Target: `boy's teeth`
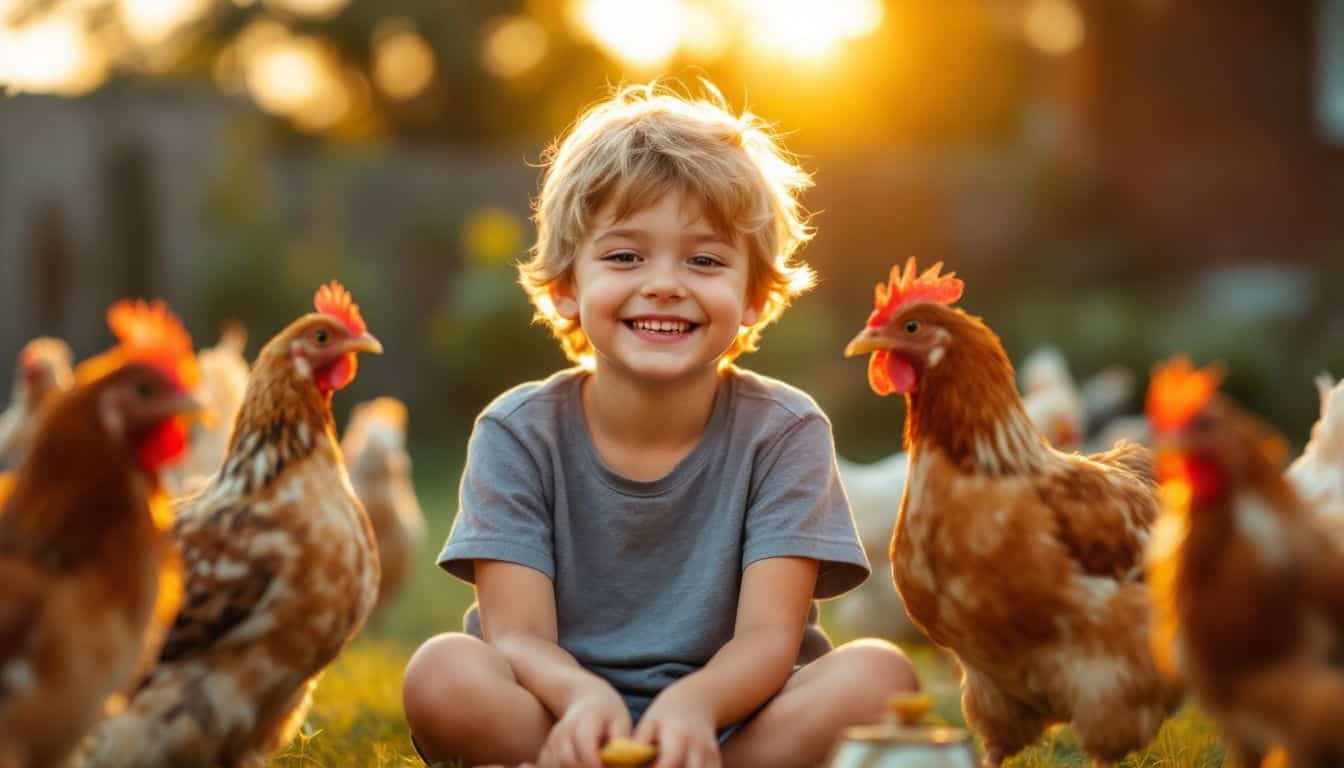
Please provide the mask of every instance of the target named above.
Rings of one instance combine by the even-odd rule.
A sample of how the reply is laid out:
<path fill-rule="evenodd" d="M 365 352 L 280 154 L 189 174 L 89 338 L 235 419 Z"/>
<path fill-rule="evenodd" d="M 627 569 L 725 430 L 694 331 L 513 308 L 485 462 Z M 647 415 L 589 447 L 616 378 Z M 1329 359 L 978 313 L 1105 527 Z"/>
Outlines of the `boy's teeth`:
<path fill-rule="evenodd" d="M 670 333 L 682 333 L 687 332 L 690 328 L 692 324 L 682 321 L 654 320 L 637 320 L 632 322 L 636 328 L 647 331 Z"/>

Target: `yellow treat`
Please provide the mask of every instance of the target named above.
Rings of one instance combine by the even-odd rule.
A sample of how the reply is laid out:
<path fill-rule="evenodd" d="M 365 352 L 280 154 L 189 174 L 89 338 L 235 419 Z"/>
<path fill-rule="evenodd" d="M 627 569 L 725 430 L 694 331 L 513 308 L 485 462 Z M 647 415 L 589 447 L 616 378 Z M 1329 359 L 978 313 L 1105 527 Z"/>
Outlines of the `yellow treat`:
<path fill-rule="evenodd" d="M 1280 747 L 1274 747 L 1264 756 L 1260 764 L 1259 768 L 1289 768 L 1291 763 L 1285 750 Z"/>
<path fill-rule="evenodd" d="M 629 739 L 621 738 L 615 738 L 608 742 L 600 751 L 600 756 L 605 765 L 612 766 L 639 766 L 651 761 L 657 754 L 656 747 Z"/>
<path fill-rule="evenodd" d="M 922 693 L 894 694 L 888 702 L 889 711 L 904 725 L 912 725 L 920 722 L 931 709 L 933 701 L 930 695 Z"/>

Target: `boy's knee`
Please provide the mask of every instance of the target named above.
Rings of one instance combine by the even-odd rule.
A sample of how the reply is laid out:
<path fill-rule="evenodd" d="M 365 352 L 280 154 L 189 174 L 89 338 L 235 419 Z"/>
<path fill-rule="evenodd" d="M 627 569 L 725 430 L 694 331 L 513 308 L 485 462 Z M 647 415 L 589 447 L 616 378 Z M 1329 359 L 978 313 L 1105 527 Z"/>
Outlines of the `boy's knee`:
<path fill-rule="evenodd" d="M 895 645 L 879 639 L 864 639 L 847 643 L 833 651 L 837 667 L 836 676 L 842 678 L 848 695 L 861 691 L 870 693 L 876 700 L 876 706 L 884 709 L 888 699 L 893 694 L 918 690 L 919 682 L 913 666 L 906 655 Z"/>
<path fill-rule="evenodd" d="M 451 633 L 435 636 L 420 646 L 408 662 L 403 679 L 403 709 L 412 731 L 436 730 L 452 719 L 454 707 L 473 700 L 473 691 L 488 684 L 488 670 L 490 666 L 484 657 L 490 649 L 482 641 L 470 635 Z"/>

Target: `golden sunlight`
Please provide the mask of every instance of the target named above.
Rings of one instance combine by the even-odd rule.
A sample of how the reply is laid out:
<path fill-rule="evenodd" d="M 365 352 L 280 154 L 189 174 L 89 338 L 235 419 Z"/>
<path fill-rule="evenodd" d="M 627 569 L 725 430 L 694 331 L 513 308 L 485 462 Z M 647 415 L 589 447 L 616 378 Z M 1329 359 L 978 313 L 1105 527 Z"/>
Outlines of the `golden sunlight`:
<path fill-rule="evenodd" d="M 495 18 L 488 23 L 482 35 L 482 43 L 480 55 L 482 66 L 495 77 L 508 80 L 520 77 L 535 69 L 544 59 L 548 51 L 548 39 L 545 29 L 528 15 L 519 14 Z"/>
<path fill-rule="evenodd" d="M 572 0 L 568 8 L 569 19 L 578 34 L 590 40 L 610 56 L 637 70 L 646 71 L 655 69 L 669 61 L 678 48 L 682 20 L 680 3 L 675 0 L 650 0 L 640 3 L 634 3 L 627 0 Z"/>
<path fill-rule="evenodd" d="M 320 130 L 336 124 L 349 112 L 351 101 L 336 58 L 318 38 L 304 36 L 290 36 L 284 28 L 267 22 L 265 26 L 254 25 L 239 36 L 237 47 L 242 64 L 243 78 L 254 101 L 266 111 L 288 117 L 302 130 Z"/>
<path fill-rule="evenodd" d="M 814 2 L 810 0 L 737 0 L 744 18 L 752 22 L 746 25 L 753 48 L 766 55 L 806 62 L 815 62 L 833 53 L 842 43 L 872 34 L 880 26 L 883 15 L 883 7 L 879 0 L 832 0 L 828 2 Z"/>
<path fill-rule="evenodd" d="M 322 76 L 317 82 L 317 87 L 311 98 L 299 109 L 291 114 L 291 119 L 299 129 L 311 132 L 318 132 L 337 125 L 352 111 L 352 95 L 345 73 L 338 72 L 333 62 L 328 62 L 329 66 L 324 67 Z"/>
<path fill-rule="evenodd" d="M 197 21 L 205 15 L 212 4 L 211 0 L 117 0 L 117 13 L 123 27 L 134 41 L 142 45 L 157 45 L 165 41 L 182 28 Z"/>
<path fill-rule="evenodd" d="M 108 72 L 106 54 L 94 41 L 84 25 L 82 18 L 75 15 L 51 15 L 17 29 L 0 24 L 0 87 L 14 91 L 77 95 L 94 89 L 106 79 Z"/>
<path fill-rule="evenodd" d="M 1022 20 L 1023 32 L 1027 40 L 1034 48 L 1048 55 L 1061 56 L 1072 52 L 1084 41 L 1085 29 L 1082 14 L 1072 0 L 1033 0 L 1025 10 Z"/>
<path fill-rule="evenodd" d="M 406 100 L 414 97 L 423 91 L 432 80 L 435 72 L 435 58 L 433 49 L 406 21 L 383 22 L 374 33 L 374 56 L 373 79 L 378 88 L 395 99 Z"/>
<path fill-rule="evenodd" d="M 310 19 L 323 20 L 331 18 L 340 13 L 348 4 L 350 0 L 266 0 L 266 4 L 270 7 Z"/>
<path fill-rule="evenodd" d="M 732 21 L 722 5 L 714 5 L 704 2 L 686 2 L 681 7 L 681 48 L 691 55 L 696 62 L 711 62 L 720 58 L 728 50 Z"/>

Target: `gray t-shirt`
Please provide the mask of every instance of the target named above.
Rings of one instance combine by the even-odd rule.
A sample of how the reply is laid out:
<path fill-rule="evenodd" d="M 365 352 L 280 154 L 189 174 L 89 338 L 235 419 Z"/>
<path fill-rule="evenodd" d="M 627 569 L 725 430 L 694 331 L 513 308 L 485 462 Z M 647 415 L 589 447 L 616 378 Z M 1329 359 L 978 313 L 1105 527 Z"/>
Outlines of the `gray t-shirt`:
<path fill-rule="evenodd" d="M 575 368 L 515 388 L 498 397 L 478 418 L 469 443 L 457 517 L 438 563 L 451 574 L 471 583 L 476 558 L 520 563 L 546 574 L 554 583 L 559 643 L 585 667 L 609 681 L 621 693 L 650 696 L 703 665 L 733 636 L 742 571 L 756 560 L 784 555 L 820 560 L 815 598 L 835 597 L 863 583 L 869 570 L 838 475 L 829 421 L 809 396 L 779 381 L 731 367 L 722 374 L 711 417 L 699 444 L 664 477 L 648 482 L 631 480 L 605 467 L 592 444 L 582 412 L 580 386 L 587 373 Z M 815 605 L 803 650 L 828 647 L 815 622 Z M 475 605 L 466 616 L 466 632 L 480 636 Z"/>

